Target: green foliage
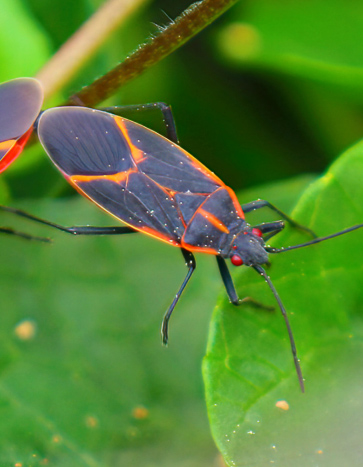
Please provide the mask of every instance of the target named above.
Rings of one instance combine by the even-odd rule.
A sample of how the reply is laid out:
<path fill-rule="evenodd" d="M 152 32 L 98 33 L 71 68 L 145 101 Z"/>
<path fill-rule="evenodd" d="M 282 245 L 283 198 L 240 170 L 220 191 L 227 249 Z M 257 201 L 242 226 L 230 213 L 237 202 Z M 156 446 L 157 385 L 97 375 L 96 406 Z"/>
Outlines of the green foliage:
<path fill-rule="evenodd" d="M 27 8 L 24 2 L 20 0 L 16 0 L 9 2 L 1 0 L 0 5 L 1 10 L 0 21 L 0 59 L 1 63 L 0 78 L 1 82 L 6 80 L 23 76 L 33 76 L 49 57 L 50 52 L 47 38 L 36 19 Z"/>
<path fill-rule="evenodd" d="M 342 0 L 316 0 L 312 2 L 292 2 L 281 0 L 273 2 L 266 0 L 256 2 L 252 0 L 238 4 L 230 21 L 221 28 L 215 38 L 220 60 L 234 70 L 239 68 L 244 76 L 254 76 L 248 89 L 253 101 L 247 112 L 259 121 L 263 142 L 270 144 L 267 162 L 281 160 L 285 151 L 290 151 L 289 163 L 290 170 L 297 169 L 301 160 L 308 166 L 321 170 L 325 160 L 332 159 L 361 137 L 362 120 L 361 105 L 363 94 L 363 62 L 359 44 L 363 40 L 362 3 L 348 4 Z M 271 143 L 280 145 L 277 153 L 271 158 L 274 149 Z M 256 109 L 261 113 L 259 117 L 255 116 Z M 272 116 L 273 121 L 263 122 Z M 260 157 L 266 158 L 263 152 Z"/>
<path fill-rule="evenodd" d="M 304 2 L 294 3 L 283 1 L 272 3 L 267 0 L 258 2 L 248 1 L 247 5 L 240 4 L 240 14 L 235 16 L 242 22 L 228 26 L 221 37 L 220 45 L 226 57 L 241 64 L 246 63 L 254 64 L 271 69 L 337 86 L 345 93 L 354 89 L 362 92 L 362 73 L 363 59 L 357 43 L 363 36 L 360 17 L 363 12 L 363 4 L 357 3 L 355 8 L 347 8 L 347 4 L 343 0 Z"/>
<path fill-rule="evenodd" d="M 217 453 L 210 438 L 204 404 L 200 365 L 203 356 L 210 312 L 215 302 L 219 283 L 216 271 L 208 272 L 211 257 L 199 265 L 196 281 L 192 283 L 172 320 L 169 348 L 161 346 L 160 327 L 162 316 L 186 271 L 180 251 L 140 235 L 109 238 L 79 238 L 52 232 L 53 244 L 49 245 L 21 240 L 14 237 L 2 237 L 0 275 L 1 279 L 0 360 L 0 465 L 13 465 L 18 461 L 24 467 L 48 465 L 69 466 L 139 465 L 146 466 L 191 466 L 212 465 Z M 65 223 L 109 224 L 109 218 L 84 200 L 77 200 L 28 203 L 21 206 L 38 215 Z M 2 214 L 2 224 L 46 236 L 50 230 Z"/>
<path fill-rule="evenodd" d="M 178 250 L 139 235 L 122 238 L 71 238 L 2 214 L 1 225 L 55 238 L 51 246 L 2 235 L 0 273 L 1 292 L 0 353 L 0 464 L 33 467 L 49 464 L 56 466 L 122 466 L 127 465 L 193 467 L 221 465 L 209 433 L 200 370 L 210 314 L 216 303 L 204 365 L 208 410 L 214 439 L 229 466 L 270 465 L 270 460 L 283 467 L 314 465 L 325 466 L 360 465 L 362 340 L 361 304 L 362 260 L 360 256 L 362 231 L 312 247 L 271 257 L 269 273 L 289 313 L 306 382 L 306 394 L 300 394 L 284 323 L 278 311 L 271 314 L 246 307 L 236 309 L 228 304 L 212 257 L 199 255 L 198 268 L 172 319 L 169 349 L 160 346 L 159 327 L 162 316 L 186 272 Z M 218 22 L 122 90 L 108 104 L 130 104 L 159 101 L 172 103 L 182 145 L 240 193 L 242 203 L 264 197 L 323 235 L 363 221 L 361 183 L 361 144 L 345 154 L 324 177 L 305 189 L 316 176 L 300 174 L 322 173 L 334 158 L 362 137 L 362 6 L 337 0 L 305 1 L 241 1 Z M 0 0 L 0 36 L 1 80 L 33 75 L 102 2 L 95 0 L 52 0 Z M 33 145 L 0 178 L 0 201 L 64 224 L 111 224 L 109 219 L 76 195 L 51 165 L 39 145 Z M 56 104 L 110 69 L 161 27 L 192 2 L 185 0 L 154 0 L 126 22 L 67 86 L 49 105 Z M 272 305 L 271 291 L 253 270 L 233 270 L 238 291 Z M 272 242 L 278 247 L 308 240 L 304 235 L 287 229 Z M 256 223 L 274 219 L 263 211 L 248 217 Z M 279 399 L 288 401 L 289 411 L 274 406 Z M 145 123 L 160 130 L 155 120 Z"/>
<path fill-rule="evenodd" d="M 359 369 L 363 362 L 363 327 L 361 305 L 363 298 L 362 283 L 363 279 L 361 247 L 361 232 L 357 232 L 304 249 L 271 256 L 271 266 L 268 272 L 287 309 L 296 340 L 306 384 L 306 394 L 301 394 L 291 356 L 286 329 L 280 313 L 257 312 L 247 306 L 236 309 L 222 298 L 214 312 L 211 325 L 207 354 L 204 361 L 204 374 L 209 415 L 215 439 L 229 466 L 266 465 L 272 461 L 281 465 L 307 466 L 359 465 L 363 407 Z M 293 212 L 293 217 L 320 234 L 325 235 L 361 222 L 363 217 L 362 201 L 363 195 L 361 180 L 355 175 L 363 172 L 363 144 L 360 143 L 342 156 L 323 177 L 308 187 Z M 274 302 L 268 287 L 254 271 L 245 270 L 237 274 L 237 287 L 240 292 L 269 304 Z M 272 243 L 285 246 L 305 241 L 301 234 L 287 231 Z M 278 400 L 287 401 L 290 407 L 287 412 L 275 406 Z M 269 197 L 267 189 L 263 196 Z"/>

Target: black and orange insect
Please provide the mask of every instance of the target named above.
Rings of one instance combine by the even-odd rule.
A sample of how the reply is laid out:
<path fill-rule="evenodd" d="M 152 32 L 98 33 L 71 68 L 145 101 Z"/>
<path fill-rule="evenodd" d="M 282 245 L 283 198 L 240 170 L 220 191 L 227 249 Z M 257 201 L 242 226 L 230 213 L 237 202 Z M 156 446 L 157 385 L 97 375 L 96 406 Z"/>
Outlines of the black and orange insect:
<path fill-rule="evenodd" d="M 285 309 L 277 292 L 262 266 L 268 262 L 268 253 L 279 253 L 318 243 L 362 227 L 360 224 L 329 236 L 314 239 L 302 244 L 280 249 L 267 246 L 265 242 L 284 228 L 284 221 L 315 236 L 309 229 L 297 223 L 266 200 L 258 200 L 241 206 L 234 192 L 213 173 L 179 146 L 174 122 L 170 109 L 164 104 L 158 104 L 164 115 L 168 139 L 134 122 L 107 112 L 81 107 L 60 107 L 47 110 L 41 115 L 38 124 L 38 138 L 52 161 L 74 188 L 101 208 L 126 225 L 113 227 L 65 227 L 29 216 L 35 220 L 72 234 L 95 235 L 112 235 L 141 232 L 180 248 L 189 271 L 164 317 L 161 331 L 164 344 L 168 342 L 168 323 L 173 310 L 196 267 L 194 253 L 206 253 L 216 257 L 223 282 L 230 300 L 236 306 L 245 301 L 238 298 L 226 261 L 229 258 L 234 266 L 244 265 L 253 267 L 267 282 L 280 308 L 286 323 L 295 365 L 302 391 L 304 391 L 304 384 L 293 336 Z M 285 220 L 252 226 L 245 221 L 245 214 L 264 207 L 272 209 Z M 21 211 L 11 210 L 21 215 Z"/>
<path fill-rule="evenodd" d="M 0 173 L 7 169 L 12 162 L 19 156 L 32 133 L 34 129 L 34 124 L 39 114 L 43 100 L 43 92 L 41 84 L 36 79 L 30 78 L 19 78 L 0 84 Z M 18 236 L 30 240 L 49 241 L 49 239 L 33 236 L 23 232 L 20 232 L 8 227 L 0 227 L 0 232 Z"/>
<path fill-rule="evenodd" d="M 36 79 L 30 78 L 19 78 L 0 84 L 0 173 L 4 171 L 16 158 L 20 154 L 33 131 L 33 125 L 39 114 L 43 101 L 43 92 L 41 84 Z"/>
<path fill-rule="evenodd" d="M 206 253 L 216 257 L 223 282 L 230 300 L 236 306 L 245 301 L 238 298 L 226 261 L 229 258 L 234 266 L 246 265 L 255 269 L 267 282 L 282 312 L 288 331 L 293 357 L 301 388 L 304 391 L 304 384 L 293 336 L 285 309 L 277 292 L 262 266 L 268 262 L 268 253 L 278 253 L 318 243 L 362 227 L 360 224 L 326 237 L 316 238 L 305 243 L 281 249 L 268 247 L 265 242 L 284 228 L 284 221 L 313 235 L 309 229 L 298 224 L 267 201 L 259 200 L 241 206 L 234 192 L 213 173 L 179 146 L 174 122 L 170 109 L 164 104 L 157 104 L 164 116 L 168 139 L 134 122 L 107 112 L 81 107 L 60 107 L 47 110 L 40 116 L 38 123 L 38 135 L 41 143 L 53 162 L 72 186 L 79 192 L 126 225 L 113 227 L 64 227 L 32 216 L 12 208 L 5 209 L 72 234 L 97 235 L 110 235 L 142 232 L 181 249 L 188 271 L 180 288 L 164 317 L 162 325 L 162 337 L 165 344 L 168 340 L 168 323 L 173 310 L 196 267 L 194 253 Z M 245 221 L 245 214 L 264 207 L 270 208 L 285 220 L 252 226 Z"/>

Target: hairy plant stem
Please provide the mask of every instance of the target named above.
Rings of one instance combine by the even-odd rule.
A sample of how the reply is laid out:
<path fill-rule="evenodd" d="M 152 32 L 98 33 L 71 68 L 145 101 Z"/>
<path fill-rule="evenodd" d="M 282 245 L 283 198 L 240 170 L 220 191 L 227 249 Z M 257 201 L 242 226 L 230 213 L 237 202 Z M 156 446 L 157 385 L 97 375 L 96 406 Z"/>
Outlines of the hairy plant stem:
<path fill-rule="evenodd" d="M 169 25 L 161 29 L 160 33 L 141 46 L 121 63 L 108 73 L 80 91 L 72 96 L 67 102 L 68 105 L 82 105 L 92 107 L 100 103 L 113 94 L 121 87 L 144 72 L 146 70 L 180 47 L 215 20 L 239 0 L 203 0 L 193 4 L 180 15 L 175 21 L 171 21 Z"/>
<path fill-rule="evenodd" d="M 136 11 L 150 0 L 107 0 L 63 45 L 38 73 L 36 78 L 42 83 L 45 97 L 46 98 L 53 95 L 58 91 L 70 80 L 112 33 Z"/>

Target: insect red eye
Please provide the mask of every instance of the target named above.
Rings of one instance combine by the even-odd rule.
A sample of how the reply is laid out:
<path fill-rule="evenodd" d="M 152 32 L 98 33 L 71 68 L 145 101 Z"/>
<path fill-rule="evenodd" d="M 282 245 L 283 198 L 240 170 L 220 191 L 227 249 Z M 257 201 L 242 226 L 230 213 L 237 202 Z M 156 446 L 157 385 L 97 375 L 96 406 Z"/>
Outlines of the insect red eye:
<path fill-rule="evenodd" d="M 262 237 L 262 233 L 260 229 L 256 228 L 253 228 L 252 230 L 252 234 L 258 236 L 258 237 Z"/>
<path fill-rule="evenodd" d="M 240 266 L 244 263 L 243 262 L 240 256 L 238 255 L 232 255 L 231 260 L 232 264 L 235 266 Z"/>

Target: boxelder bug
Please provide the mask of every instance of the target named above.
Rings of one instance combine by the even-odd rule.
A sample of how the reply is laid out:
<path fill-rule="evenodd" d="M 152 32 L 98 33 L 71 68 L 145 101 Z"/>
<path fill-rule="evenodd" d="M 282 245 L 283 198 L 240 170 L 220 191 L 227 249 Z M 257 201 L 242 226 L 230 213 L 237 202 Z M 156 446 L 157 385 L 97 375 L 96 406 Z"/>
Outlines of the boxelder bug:
<path fill-rule="evenodd" d="M 33 125 L 40 111 L 43 101 L 43 91 L 41 85 L 36 79 L 28 78 L 19 78 L 0 84 L 0 173 L 4 171 L 15 159 L 21 152 L 30 136 L 33 130 Z"/>
<path fill-rule="evenodd" d="M 68 181 L 80 193 L 127 226 L 95 227 L 89 226 L 65 227 L 30 215 L 20 210 L 6 207 L 0 208 L 75 235 L 114 235 L 141 232 L 180 248 L 188 268 L 187 274 L 179 290 L 164 317 L 161 330 L 163 342 L 168 342 L 168 323 L 173 310 L 196 267 L 194 253 L 206 253 L 216 256 L 220 273 L 230 301 L 236 306 L 249 299 L 239 299 L 225 260 L 229 258 L 234 266 L 246 265 L 253 267 L 267 282 L 279 306 L 287 327 L 296 370 L 302 392 L 305 388 L 292 332 L 284 306 L 269 277 L 261 265 L 268 262 L 268 253 L 279 253 L 314 244 L 362 228 L 363 224 L 356 225 L 340 232 L 286 248 L 271 248 L 264 243 L 284 228 L 284 221 L 270 222 L 252 226 L 245 221 L 245 213 L 266 207 L 274 211 L 292 226 L 306 231 L 315 237 L 311 230 L 297 223 L 267 201 L 259 200 L 240 206 L 234 192 L 200 162 L 178 146 L 175 124 L 169 107 L 160 103 L 147 105 L 146 108 L 157 106 L 163 113 L 168 139 L 134 122 L 107 112 L 81 107 L 59 107 L 46 110 L 39 118 L 37 126 L 39 139 L 52 161 Z"/>
<path fill-rule="evenodd" d="M 268 253 L 279 253 L 310 245 L 350 232 L 363 226 L 360 224 L 329 236 L 314 239 L 305 243 L 281 249 L 268 247 L 264 242 L 284 229 L 284 221 L 271 222 L 252 226 L 245 221 L 245 213 L 265 207 L 270 208 L 291 225 L 313 234 L 309 229 L 298 224 L 267 201 L 259 200 L 240 206 L 234 192 L 202 164 L 177 145 L 176 129 L 170 109 L 163 104 L 158 105 L 163 112 L 169 140 L 136 123 L 112 114 L 83 107 L 62 107 L 45 110 L 38 122 L 38 134 L 40 141 L 51 159 L 67 180 L 83 195 L 126 225 L 114 227 L 65 227 L 36 218 L 10 208 L 6 209 L 69 233 L 94 235 L 131 233 L 139 231 L 180 248 L 188 268 L 187 274 L 179 290 L 164 317 L 162 325 L 162 337 L 165 344 L 168 339 L 168 324 L 172 311 L 196 267 L 194 252 L 207 253 L 216 256 L 221 276 L 230 300 L 235 306 L 245 301 L 239 299 L 225 260 L 229 258 L 234 266 L 246 265 L 253 267 L 267 282 L 282 312 L 288 331 L 293 357 L 301 388 L 304 392 L 304 384 L 292 332 L 284 306 L 269 277 L 261 265 L 268 262 Z"/>
<path fill-rule="evenodd" d="M 41 84 L 35 79 L 31 78 L 19 78 L 0 84 L 0 173 L 4 171 L 16 158 L 20 154 L 33 131 L 33 125 L 39 114 L 43 100 L 43 92 Z M 5 227 L 0 227 L 0 232 L 19 236 L 30 240 L 49 241 L 48 239 L 37 237 Z"/>

